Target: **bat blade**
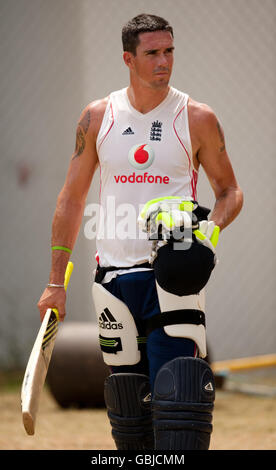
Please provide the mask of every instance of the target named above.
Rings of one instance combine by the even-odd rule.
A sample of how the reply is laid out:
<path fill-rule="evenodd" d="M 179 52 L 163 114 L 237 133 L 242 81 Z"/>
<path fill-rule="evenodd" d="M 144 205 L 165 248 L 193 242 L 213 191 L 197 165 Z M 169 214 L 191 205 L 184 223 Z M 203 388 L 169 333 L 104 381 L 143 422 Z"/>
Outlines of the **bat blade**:
<path fill-rule="evenodd" d="M 21 395 L 22 413 L 24 427 L 28 435 L 33 435 L 35 431 L 35 421 L 38 409 L 42 389 L 45 382 L 49 364 L 54 346 L 56 336 L 58 328 L 58 322 L 55 313 L 50 309 L 48 309 L 45 315 L 32 350 L 26 369 L 22 385 Z"/>
<path fill-rule="evenodd" d="M 41 393 L 46 377 L 55 342 L 58 329 L 58 313 L 56 309 L 48 309 L 43 319 L 27 364 L 22 384 L 21 393 L 21 402 L 23 425 L 28 435 L 33 435 L 35 432 L 35 424 Z M 73 268 L 73 263 L 69 261 L 66 271 L 64 284 L 66 290 L 68 285 Z"/>

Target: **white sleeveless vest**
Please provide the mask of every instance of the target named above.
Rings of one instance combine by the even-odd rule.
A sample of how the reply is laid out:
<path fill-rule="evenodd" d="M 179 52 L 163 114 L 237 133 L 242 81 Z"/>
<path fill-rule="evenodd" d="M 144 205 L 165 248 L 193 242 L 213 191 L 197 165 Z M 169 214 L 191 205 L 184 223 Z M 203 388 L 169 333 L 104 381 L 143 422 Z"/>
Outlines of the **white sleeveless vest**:
<path fill-rule="evenodd" d="M 137 220 L 140 210 L 146 202 L 153 198 L 167 196 L 187 196 L 197 199 L 196 191 L 197 173 L 193 166 L 187 107 L 188 95 L 170 86 L 169 94 L 157 107 L 145 114 L 140 113 L 130 104 L 127 94 L 127 88 L 111 93 L 108 102 L 96 143 L 100 166 L 100 215 L 97 227 L 96 247 L 97 247 L 96 259 L 101 266 L 117 266 L 128 267 L 148 261 L 151 250 L 151 245 L 144 232 L 139 231 Z M 108 280 L 124 271 L 115 271 L 105 276 Z"/>

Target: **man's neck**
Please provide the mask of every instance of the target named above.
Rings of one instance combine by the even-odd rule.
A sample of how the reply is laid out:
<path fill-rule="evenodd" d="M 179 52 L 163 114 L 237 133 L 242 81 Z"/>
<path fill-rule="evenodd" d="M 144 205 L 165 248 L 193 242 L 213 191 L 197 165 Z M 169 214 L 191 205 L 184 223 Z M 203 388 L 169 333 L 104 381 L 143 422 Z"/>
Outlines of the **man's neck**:
<path fill-rule="evenodd" d="M 159 89 L 155 89 L 148 87 L 136 86 L 130 85 L 127 90 L 128 98 L 132 106 L 138 111 L 143 114 L 145 114 L 149 112 L 156 107 L 165 99 L 168 94 L 170 88 L 169 86 Z"/>

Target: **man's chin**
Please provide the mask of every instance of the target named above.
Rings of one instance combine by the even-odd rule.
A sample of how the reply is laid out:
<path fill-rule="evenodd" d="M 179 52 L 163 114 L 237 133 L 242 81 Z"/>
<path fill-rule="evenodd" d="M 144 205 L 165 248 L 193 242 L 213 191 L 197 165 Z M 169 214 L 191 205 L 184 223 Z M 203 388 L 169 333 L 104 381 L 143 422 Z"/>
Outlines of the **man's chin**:
<path fill-rule="evenodd" d="M 167 77 L 165 78 L 160 78 L 156 80 L 154 80 L 151 84 L 152 88 L 157 89 L 164 89 L 168 87 L 169 83 L 169 79 Z"/>

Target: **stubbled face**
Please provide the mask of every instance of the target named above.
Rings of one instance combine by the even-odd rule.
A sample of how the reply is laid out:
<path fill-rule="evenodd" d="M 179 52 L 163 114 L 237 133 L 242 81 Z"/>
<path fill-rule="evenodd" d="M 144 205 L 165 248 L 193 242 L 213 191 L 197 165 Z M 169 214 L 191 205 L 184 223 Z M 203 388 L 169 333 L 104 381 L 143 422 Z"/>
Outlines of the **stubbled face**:
<path fill-rule="evenodd" d="M 129 52 L 124 52 L 124 58 L 126 65 L 128 65 L 130 69 L 132 79 L 139 82 L 142 85 L 156 89 L 166 88 L 168 85 L 172 71 L 173 63 L 173 53 L 174 49 L 173 42 L 173 38 L 170 32 L 164 31 L 152 32 L 140 33 L 139 38 L 140 41 L 137 47 L 135 56 Z"/>

